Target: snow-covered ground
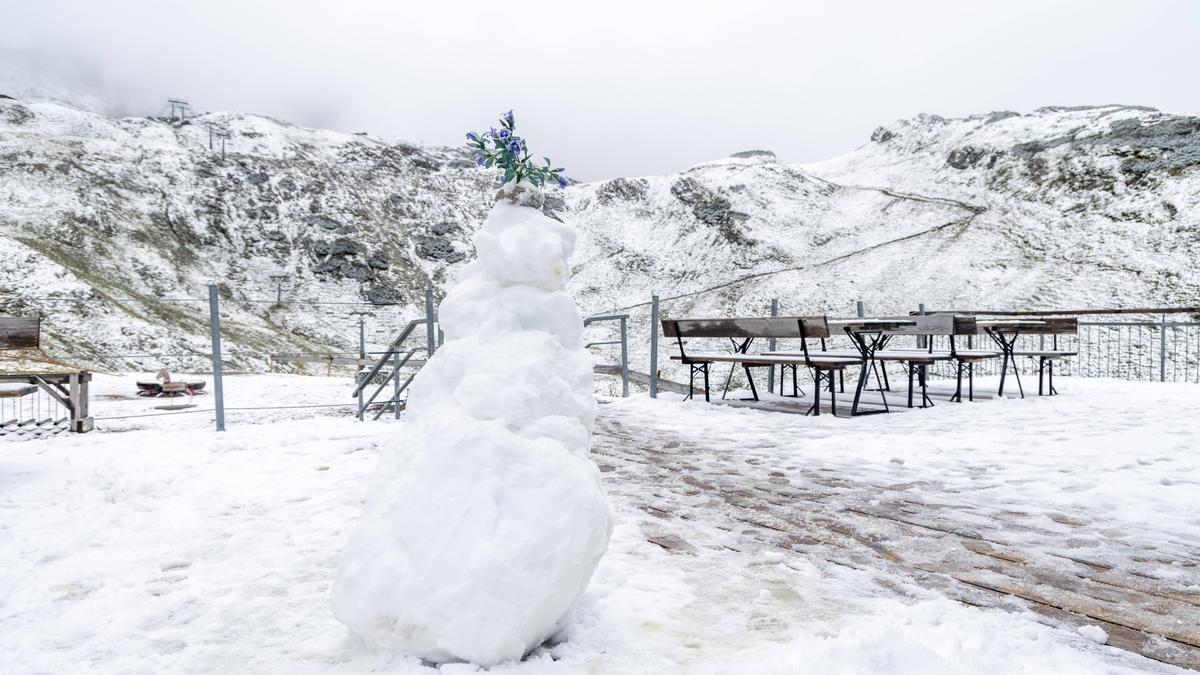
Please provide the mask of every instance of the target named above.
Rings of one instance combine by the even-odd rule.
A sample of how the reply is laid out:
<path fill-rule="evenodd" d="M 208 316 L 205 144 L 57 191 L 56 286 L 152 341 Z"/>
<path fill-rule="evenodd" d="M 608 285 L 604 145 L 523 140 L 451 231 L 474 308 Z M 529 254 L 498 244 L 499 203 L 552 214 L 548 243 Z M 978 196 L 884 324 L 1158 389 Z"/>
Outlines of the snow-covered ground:
<path fill-rule="evenodd" d="M 560 643 L 517 663 L 494 668 L 497 673 L 792 673 L 1028 673 L 1169 672 L 1171 667 L 1099 643 L 1096 630 L 1062 630 L 1039 624 L 1033 614 L 968 607 L 921 586 L 892 568 L 858 569 L 764 543 L 727 524 L 721 510 L 702 490 L 679 493 L 645 456 L 653 452 L 714 483 L 769 479 L 803 489 L 815 471 L 844 482 L 906 491 L 914 501 L 963 503 L 977 513 L 1019 512 L 1030 518 L 1065 512 L 1092 521 L 1098 554 L 1127 542 L 1200 550 L 1200 386 L 1063 379 L 1060 398 L 998 401 L 858 419 L 808 418 L 661 399 L 616 400 L 601 406 L 595 442 L 617 520 L 610 548 Z M 289 673 L 432 672 L 415 659 L 371 654 L 355 644 L 330 612 L 329 593 L 339 553 L 358 514 L 381 446 L 403 422 L 358 423 L 346 409 L 315 409 L 230 413 L 227 433 L 212 433 L 207 413 L 101 421 L 97 433 L 0 444 L 0 673 Z M 346 379 L 288 376 L 227 377 L 228 405 L 312 405 L 350 401 Z M 130 393 L 134 378 L 98 376 L 93 411 L 97 417 L 152 412 L 152 406 L 176 401 L 107 398 Z M 669 550 L 646 540 L 674 536 L 684 550 Z M 1200 580 L 1179 578 L 1179 586 L 1200 592 Z M 1036 544 L 1013 532 L 1013 544 Z M 443 672 L 474 672 L 460 664 Z"/>

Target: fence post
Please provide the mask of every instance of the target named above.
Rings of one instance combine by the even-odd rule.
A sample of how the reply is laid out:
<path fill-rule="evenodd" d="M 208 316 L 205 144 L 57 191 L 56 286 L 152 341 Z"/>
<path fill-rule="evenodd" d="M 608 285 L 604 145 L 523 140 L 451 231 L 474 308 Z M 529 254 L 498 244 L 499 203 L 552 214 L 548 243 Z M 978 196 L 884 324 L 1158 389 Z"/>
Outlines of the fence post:
<path fill-rule="evenodd" d="M 650 330 L 650 365 L 649 380 L 650 394 L 651 398 L 657 398 L 657 388 L 658 378 L 657 374 L 658 360 L 659 298 L 657 294 L 652 295 Z"/>
<path fill-rule="evenodd" d="M 209 284 L 210 325 L 211 331 L 211 344 L 213 369 L 216 431 L 225 431 L 221 347 L 218 284 Z"/>
<path fill-rule="evenodd" d="M 865 318 L 864 303 L 861 299 L 856 302 L 856 312 L 857 318 Z"/>
<path fill-rule="evenodd" d="M 768 370 L 768 393 L 774 393 L 775 387 L 776 366 L 772 364 Z M 771 299 L 771 317 L 778 317 L 779 304 L 778 299 Z M 768 346 L 770 351 L 776 350 L 776 338 L 772 337 L 768 339 Z"/>
<path fill-rule="evenodd" d="M 622 379 L 622 397 L 629 397 L 628 356 L 627 325 L 627 316 L 621 316 L 620 321 L 621 359 Z"/>
<path fill-rule="evenodd" d="M 356 373 L 356 384 L 362 384 L 365 373 L 365 367 L 362 361 L 366 359 L 365 346 L 365 317 L 359 314 L 359 363 Z M 360 387 L 358 397 L 358 408 L 357 417 L 359 421 L 363 421 L 364 417 L 364 395 L 363 391 L 364 387 Z"/>
<path fill-rule="evenodd" d="M 399 396 L 401 392 L 400 373 L 400 358 L 398 349 L 393 355 L 393 371 L 392 375 L 393 381 L 393 401 L 394 419 L 401 419 L 399 404 Z"/>
<path fill-rule="evenodd" d="M 427 359 L 432 358 L 437 346 L 437 335 L 434 328 L 434 317 L 433 294 L 432 289 L 427 289 L 425 293 L 426 331 L 427 337 Z"/>
<path fill-rule="evenodd" d="M 922 349 L 925 347 L 925 336 L 918 335 L 916 338 L 916 344 L 917 348 Z M 919 316 L 925 316 L 925 304 L 920 302 L 919 307 Z"/>
<path fill-rule="evenodd" d="M 1167 318 L 1165 313 L 1161 315 L 1159 347 L 1160 349 L 1160 382 L 1165 382 L 1166 354 L 1166 340 Z"/>

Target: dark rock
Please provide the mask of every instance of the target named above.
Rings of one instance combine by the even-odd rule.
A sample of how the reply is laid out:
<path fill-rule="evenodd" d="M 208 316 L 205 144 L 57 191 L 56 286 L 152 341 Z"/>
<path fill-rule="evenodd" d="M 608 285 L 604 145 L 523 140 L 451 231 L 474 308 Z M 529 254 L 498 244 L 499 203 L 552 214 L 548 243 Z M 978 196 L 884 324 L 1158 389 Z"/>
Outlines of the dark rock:
<path fill-rule="evenodd" d="M 466 256 L 462 253 L 455 250 L 451 241 L 440 237 L 424 235 L 417 235 L 415 239 L 417 255 L 425 259 L 440 260 L 451 263 L 461 261 Z"/>
<path fill-rule="evenodd" d="M 563 220 L 561 216 L 566 210 L 566 202 L 561 190 L 549 190 L 545 192 L 542 210 L 543 214 L 561 222 Z"/>
<path fill-rule="evenodd" d="M 275 230 L 271 231 L 265 231 L 264 236 L 267 240 L 276 242 L 285 241 L 287 238 L 286 234 L 280 231 Z"/>
<path fill-rule="evenodd" d="M 1049 170 L 1049 164 L 1044 158 L 1038 157 L 1031 157 L 1026 162 L 1026 169 L 1031 179 L 1035 182 L 1040 184 L 1048 174 Z"/>
<path fill-rule="evenodd" d="M 327 230 L 335 230 L 342 226 L 342 223 L 330 217 L 323 215 L 306 216 L 303 220 L 306 224 L 321 227 Z"/>
<path fill-rule="evenodd" d="M 966 146 L 956 149 L 950 152 L 947 158 L 947 163 L 955 169 L 964 170 L 975 166 L 988 152 L 984 149 L 971 146 Z"/>
<path fill-rule="evenodd" d="M 13 97 L 6 94 L 0 93 L 0 99 L 14 100 L 18 100 Z"/>
<path fill-rule="evenodd" d="M 27 108 L 23 105 L 17 104 L 13 104 L 4 106 L 3 113 L 3 117 L 5 121 L 13 125 L 18 126 L 24 125 L 33 120 L 34 114 Z"/>
<path fill-rule="evenodd" d="M 268 174 L 261 172 L 250 173 L 245 180 L 252 185 L 260 185 L 268 182 L 269 178 Z"/>
<path fill-rule="evenodd" d="M 731 158 L 768 158 L 775 159 L 777 155 L 773 152 L 764 150 L 748 150 L 744 151 L 736 152 L 730 155 Z"/>
<path fill-rule="evenodd" d="M 742 245 L 756 245 L 756 241 L 745 236 L 738 226 L 750 217 L 746 214 L 732 210 L 731 204 L 728 199 L 714 192 L 691 177 L 683 177 L 671 184 L 671 194 L 686 205 L 690 206 L 695 217 L 703 223 L 717 227 L 721 236 L 731 243 Z"/>
<path fill-rule="evenodd" d="M 644 201 L 646 197 L 649 183 L 644 179 L 617 178 L 605 182 L 597 188 L 596 197 L 601 204 L 607 205 L 617 201 Z"/>
<path fill-rule="evenodd" d="M 313 268 L 315 273 L 321 275 L 331 275 L 337 278 L 348 278 L 360 281 L 369 281 L 373 276 L 373 271 L 368 267 L 360 263 L 335 257 L 331 257 L 319 263 Z"/>
<path fill-rule="evenodd" d="M 372 270 L 367 266 L 361 263 L 355 262 L 343 262 L 341 266 L 341 273 L 346 277 L 362 282 L 370 280 L 373 275 Z"/>
<path fill-rule="evenodd" d="M 403 296 L 397 291 L 389 287 L 379 286 L 371 286 L 366 289 L 365 295 L 368 302 L 378 305 L 389 305 L 400 304 L 403 300 Z"/>
<path fill-rule="evenodd" d="M 443 221 L 430 226 L 429 229 L 432 234 L 443 236 L 454 233 L 459 232 L 460 230 L 459 226 L 452 222 L 448 221 Z"/>
<path fill-rule="evenodd" d="M 1013 117 L 1019 117 L 1021 114 L 1011 111 L 996 111 L 988 114 L 985 119 L 985 124 L 992 124 Z"/>
<path fill-rule="evenodd" d="M 353 240 L 346 238 L 339 238 L 332 241 L 326 240 L 318 240 L 313 242 L 312 247 L 313 253 L 319 256 L 355 256 L 365 252 L 365 248 L 359 243 Z"/>
<path fill-rule="evenodd" d="M 299 191 L 299 188 L 293 180 L 285 177 L 278 182 L 277 187 L 281 192 L 290 197 Z"/>
<path fill-rule="evenodd" d="M 415 154 L 409 158 L 414 166 L 430 171 L 440 171 L 442 167 L 440 163 L 433 159 L 421 154 Z"/>
<path fill-rule="evenodd" d="M 883 143 L 887 142 L 895 138 L 896 134 L 882 126 L 875 129 L 871 135 L 870 140 L 874 142 Z"/>
<path fill-rule="evenodd" d="M 207 167 L 202 165 L 195 168 L 195 175 L 201 178 L 212 178 L 215 174 Z"/>
<path fill-rule="evenodd" d="M 374 254 L 367 258 L 367 263 L 369 267 L 379 270 L 385 270 L 389 269 L 390 265 L 388 261 L 378 254 Z"/>

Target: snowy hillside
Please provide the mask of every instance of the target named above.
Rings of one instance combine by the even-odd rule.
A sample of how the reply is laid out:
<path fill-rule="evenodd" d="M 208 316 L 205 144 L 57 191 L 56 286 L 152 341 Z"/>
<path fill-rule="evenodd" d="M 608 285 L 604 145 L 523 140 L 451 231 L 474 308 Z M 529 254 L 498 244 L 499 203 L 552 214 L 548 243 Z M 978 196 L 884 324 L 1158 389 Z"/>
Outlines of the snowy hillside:
<path fill-rule="evenodd" d="M 580 229 L 572 288 L 585 313 L 601 313 L 644 303 L 657 290 L 667 313 L 762 313 L 776 297 L 785 312 L 850 313 L 857 298 L 876 314 L 928 306 L 1051 307 L 1077 305 L 1195 304 L 1200 275 L 1200 118 L 1112 106 L 983 115 L 958 120 L 925 116 L 880 127 L 863 147 L 839 158 L 803 167 L 781 163 L 769 152 L 747 152 L 666 176 L 626 178 L 572 186 L 547 208 Z M 492 177 L 476 169 L 462 151 L 296 127 L 260 116 L 225 113 L 204 115 L 181 124 L 143 117 L 114 120 L 45 101 L 0 99 L 0 297 L 0 312 L 44 311 L 50 353 L 80 355 L 207 351 L 207 308 L 203 302 L 169 303 L 165 299 L 203 297 L 209 281 L 221 282 L 229 344 L 236 361 L 254 367 L 264 352 L 350 348 L 356 336 L 352 305 L 274 305 L 272 274 L 287 273 L 283 294 L 287 301 L 370 303 L 382 332 L 419 313 L 423 288 L 443 287 L 471 252 L 468 241 L 490 206 Z M 207 121 L 231 131 L 225 161 L 209 145 Z M 148 361 L 107 357 L 99 361 L 112 367 Z M 635 330 L 645 331 L 646 309 L 634 308 Z"/>

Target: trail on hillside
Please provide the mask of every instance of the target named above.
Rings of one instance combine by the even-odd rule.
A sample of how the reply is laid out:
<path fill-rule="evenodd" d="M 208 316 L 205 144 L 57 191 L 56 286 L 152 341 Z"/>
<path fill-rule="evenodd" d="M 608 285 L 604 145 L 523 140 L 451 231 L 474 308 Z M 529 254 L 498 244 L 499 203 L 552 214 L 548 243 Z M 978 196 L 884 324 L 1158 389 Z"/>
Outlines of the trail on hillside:
<path fill-rule="evenodd" d="M 965 232 L 978 216 L 986 212 L 987 207 L 947 198 L 900 192 L 885 188 L 869 186 L 841 185 L 822 179 L 816 179 L 840 189 L 874 191 L 896 199 L 950 206 L 968 211 L 969 215 L 924 230 L 860 248 L 811 264 L 785 267 L 767 271 L 747 274 L 697 290 L 659 298 L 660 302 L 670 301 L 699 296 L 718 291 L 753 280 L 790 272 L 819 269 L 875 250 L 940 232 L 959 225 L 959 233 Z M 613 314 L 649 306 L 651 302 L 642 302 L 606 310 L 597 314 Z"/>

